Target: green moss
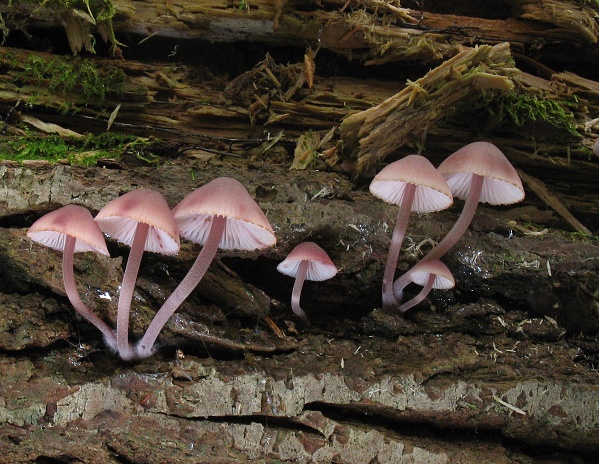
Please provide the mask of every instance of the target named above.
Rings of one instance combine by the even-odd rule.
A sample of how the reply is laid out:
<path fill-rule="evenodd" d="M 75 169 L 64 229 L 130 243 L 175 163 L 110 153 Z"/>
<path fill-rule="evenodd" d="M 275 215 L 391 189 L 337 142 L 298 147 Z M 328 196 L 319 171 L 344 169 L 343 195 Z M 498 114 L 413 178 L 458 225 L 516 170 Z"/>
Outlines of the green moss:
<path fill-rule="evenodd" d="M 4 149 L 0 150 L 0 158 L 21 162 L 27 160 L 45 160 L 51 163 L 65 160 L 74 165 L 81 165 L 85 166 L 94 165 L 101 159 L 112 159 L 119 158 L 123 153 L 127 152 L 140 159 L 152 164 L 157 164 L 159 159 L 143 150 L 150 145 L 149 139 L 126 135 L 107 133 L 97 135 L 90 135 L 83 137 L 68 137 L 31 135 L 19 137 L 6 143 Z"/>
<path fill-rule="evenodd" d="M 510 92 L 504 99 L 503 109 L 514 123 L 520 127 L 531 122 L 542 122 L 566 131 L 573 136 L 577 136 L 578 134 L 574 120 L 574 114 L 567 109 L 568 105 L 566 102 L 545 98 L 521 92 Z"/>
<path fill-rule="evenodd" d="M 590 236 L 581 232 L 575 231 L 570 232 L 566 231 L 561 231 L 561 233 L 565 239 L 573 241 L 587 243 L 591 244 L 595 244 L 599 243 L 599 236 L 595 235 L 596 236 Z"/>
<path fill-rule="evenodd" d="M 62 57 L 56 57 L 49 60 L 31 54 L 23 63 L 12 63 L 16 79 L 23 82 L 36 83 L 41 88 L 46 89 L 50 92 L 61 94 L 69 104 L 71 95 L 75 92 L 82 95 L 86 103 L 92 101 L 102 104 L 108 95 L 122 96 L 126 77 L 125 73 L 120 68 L 113 68 L 107 71 L 98 68 L 93 60 Z"/>

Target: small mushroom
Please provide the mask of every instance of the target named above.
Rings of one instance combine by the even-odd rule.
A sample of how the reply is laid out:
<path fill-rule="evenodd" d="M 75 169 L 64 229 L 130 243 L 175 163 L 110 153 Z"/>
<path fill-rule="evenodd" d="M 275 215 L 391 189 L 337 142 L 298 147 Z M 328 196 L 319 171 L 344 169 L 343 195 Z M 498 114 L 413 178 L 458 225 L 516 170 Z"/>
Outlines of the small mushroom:
<path fill-rule="evenodd" d="M 289 254 L 277 267 L 278 271 L 288 276 L 295 277 L 295 281 L 292 292 L 291 305 L 293 312 L 308 324 L 307 316 L 300 306 L 300 298 L 303 285 L 305 280 L 318 281 L 328 280 L 336 275 L 337 269 L 326 252 L 320 246 L 313 242 L 303 242 L 296 246 Z"/>
<path fill-rule="evenodd" d="M 408 273 L 412 282 L 423 287 L 420 293 L 410 300 L 402 304 L 399 308 L 399 312 L 404 312 L 420 303 L 429 293 L 431 289 L 449 289 L 455 287 L 455 281 L 451 272 L 444 263 L 437 259 L 430 259 L 432 260 L 422 261 L 415 265 Z"/>
<path fill-rule="evenodd" d="M 389 203 L 395 204 L 400 206 L 390 245 L 382 286 L 382 295 L 383 307 L 387 309 L 397 309 L 399 304 L 394 295 L 393 288 L 393 282 L 401 248 L 411 212 L 425 213 L 438 211 L 448 208 L 453 202 L 453 197 L 445 179 L 424 156 L 417 155 L 410 155 L 388 165 L 377 174 L 370 185 L 370 190 L 373 195 Z"/>
<path fill-rule="evenodd" d="M 484 202 L 494 205 L 507 205 L 521 201 L 524 197 L 524 191 L 521 180 L 516 171 L 502 152 L 494 145 L 488 142 L 479 141 L 466 145 L 451 155 L 439 165 L 438 170 L 445 177 L 453 195 L 460 199 L 465 199 L 464 207 L 458 219 L 452 228 L 439 244 L 421 260 L 439 259 L 456 244 L 466 231 L 473 218 L 479 202 Z M 401 302 L 402 294 L 401 290 L 409 283 L 410 276 L 406 273 L 393 283 L 393 290 L 397 299 Z"/>
<path fill-rule="evenodd" d="M 74 253 L 92 251 L 109 257 L 109 253 L 101 231 L 90 213 L 85 207 L 75 205 L 68 205 L 47 214 L 35 221 L 26 234 L 31 240 L 59 251 L 63 253 L 62 264 L 63 282 L 67 296 L 76 311 L 102 332 L 105 342 L 111 349 L 116 351 L 117 347 L 116 337 L 112 329 L 86 305 L 82 301 L 76 286 L 73 269 L 73 263 Z"/>
<path fill-rule="evenodd" d="M 95 219 L 104 233 L 110 237 L 130 246 L 131 248 L 122 282 L 118 305 L 117 320 L 117 346 L 120 357 L 125 360 L 131 360 L 137 357 L 129 343 L 128 332 L 130 308 L 138 272 L 144 251 L 154 252 L 168 255 L 177 253 L 180 248 L 179 235 L 176 222 L 166 201 L 160 193 L 150 189 L 136 189 L 113 200 L 104 206 L 97 215 Z"/>
<path fill-rule="evenodd" d="M 188 195 L 172 210 L 178 225 L 181 236 L 204 246 L 187 274 L 156 314 L 142 338 L 136 346 L 137 356 L 141 358 L 150 356 L 153 352 L 154 344 L 160 332 L 168 320 L 201 280 L 219 249 L 233 249 L 249 251 L 273 246 L 276 242 L 274 232 L 268 220 L 258 205 L 239 181 L 224 176 L 213 180 Z"/>

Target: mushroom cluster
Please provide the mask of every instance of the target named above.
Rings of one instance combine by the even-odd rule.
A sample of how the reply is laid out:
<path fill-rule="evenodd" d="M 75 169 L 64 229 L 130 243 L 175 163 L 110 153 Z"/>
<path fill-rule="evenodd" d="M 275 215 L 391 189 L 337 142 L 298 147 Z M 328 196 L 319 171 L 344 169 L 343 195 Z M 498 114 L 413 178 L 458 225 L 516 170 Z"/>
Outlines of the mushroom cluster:
<path fill-rule="evenodd" d="M 411 212 L 424 213 L 439 211 L 450 207 L 453 202 L 452 194 L 444 177 L 437 171 L 429 160 L 419 155 L 410 155 L 388 165 L 377 174 L 370 185 L 370 191 L 377 197 L 389 203 L 400 206 L 391 242 L 383 279 L 382 290 L 383 308 L 388 309 L 397 309 L 398 303 L 393 291 L 393 281 L 402 243 L 405 235 Z"/>
<path fill-rule="evenodd" d="M 200 282 L 219 248 L 224 249 L 253 250 L 274 246 L 276 238 L 268 220 L 243 185 L 234 179 L 224 177 L 213 180 L 185 197 L 172 211 L 161 194 L 151 189 L 137 189 L 120 196 L 104 206 L 94 219 L 89 211 L 82 206 L 68 205 L 39 218 L 26 233 L 32 240 L 63 252 L 63 277 L 66 293 L 76 311 L 101 331 L 108 347 L 117 353 L 124 360 L 143 359 L 153 354 L 155 341 L 167 321 Z M 133 294 L 142 257 L 145 251 L 164 254 L 176 254 L 180 248 L 180 236 L 202 245 L 202 250 L 188 273 L 155 315 L 142 338 L 133 347 L 129 342 L 129 318 Z M 83 302 L 77 291 L 73 271 L 73 252 L 93 251 L 109 255 L 102 231 L 109 237 L 129 246 L 130 251 L 121 286 L 117 312 L 116 333 Z"/>
<path fill-rule="evenodd" d="M 75 310 L 101 331 L 107 346 L 125 360 L 143 359 L 154 354 L 156 341 L 164 326 L 186 298 L 190 295 L 202 279 L 219 249 L 252 251 L 274 246 L 277 239 L 268 219 L 243 185 L 235 179 L 220 176 L 189 194 L 172 211 L 162 195 L 154 190 L 141 188 L 127 193 L 106 204 L 94 219 L 86 207 L 67 205 L 38 219 L 27 232 L 29 239 L 63 252 L 62 268 L 65 291 Z M 462 237 L 473 217 L 479 202 L 494 204 L 510 204 L 523 200 L 524 192 L 520 178 L 503 153 L 492 143 L 475 141 L 452 154 L 436 169 L 427 159 L 419 155 L 411 155 L 388 165 L 377 174 L 370 185 L 371 194 L 385 201 L 399 206 L 382 283 L 382 308 L 404 312 L 421 302 L 432 289 L 448 289 L 456 285 L 451 272 L 439 259 Z M 180 251 L 180 237 L 201 245 L 202 249 L 187 274 L 158 311 L 140 340 L 133 345 L 129 341 L 129 322 L 131 305 L 140 265 L 144 252 L 172 255 Z M 73 253 L 90 251 L 109 256 L 103 234 L 130 247 L 119 297 L 115 331 L 82 302 L 77 289 L 73 269 Z M 414 267 L 395 280 L 395 271 L 411 213 L 429 213 L 451 207 L 454 196 L 465 201 L 461 215 L 446 237 Z M 300 305 L 300 297 L 305 280 L 321 281 L 335 277 L 337 269 L 324 249 L 312 241 L 298 244 L 276 268 L 282 273 L 295 278 L 291 299 L 291 309 L 304 323 L 309 320 Z M 404 288 L 412 283 L 422 286 L 422 291 L 410 301 L 403 302 Z"/>
<path fill-rule="evenodd" d="M 507 205 L 521 201 L 524 197 L 524 190 L 519 175 L 503 153 L 493 143 L 478 141 L 464 146 L 445 159 L 438 167 L 438 173 L 443 177 L 451 195 L 465 201 L 461 214 L 450 231 L 420 262 L 437 261 L 456 244 L 465 233 L 475 214 L 479 202 L 495 205 Z M 403 290 L 412 282 L 418 283 L 415 279 L 417 265 L 393 282 L 391 291 L 389 282 L 395 271 L 398 253 L 395 236 L 391 244 L 388 264 L 383 282 L 383 306 L 387 309 L 399 309 L 402 313 L 419 302 L 399 305 L 403 299 Z M 384 199 L 378 186 L 382 178 L 389 181 L 388 176 L 380 176 L 393 165 L 389 165 L 375 177 L 370 187 L 373 194 Z M 398 189 L 408 190 L 404 186 L 406 182 L 416 185 L 416 178 L 403 175 L 395 180 Z M 431 187 L 433 175 L 428 173 L 429 178 L 427 186 L 443 193 L 447 192 L 440 182 Z M 401 210 L 411 207 L 401 203 L 398 218 L 409 215 L 409 211 L 402 214 Z M 406 162 L 413 157 L 407 157 L 395 163 Z M 397 230 L 401 221 L 398 219 Z M 402 221 L 401 228 L 406 228 Z M 390 265 L 389 260 L 396 264 Z"/>

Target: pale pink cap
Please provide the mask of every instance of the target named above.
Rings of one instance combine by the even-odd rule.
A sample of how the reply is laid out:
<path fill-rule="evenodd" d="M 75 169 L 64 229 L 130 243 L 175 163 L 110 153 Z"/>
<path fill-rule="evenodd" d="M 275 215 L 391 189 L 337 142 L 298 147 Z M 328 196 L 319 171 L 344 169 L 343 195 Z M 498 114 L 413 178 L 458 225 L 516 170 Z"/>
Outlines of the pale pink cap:
<path fill-rule="evenodd" d="M 461 199 L 467 199 L 473 174 L 485 177 L 479 201 L 494 205 L 511 204 L 521 201 L 524 197 L 524 189 L 520 178 L 515 169 L 501 151 L 494 145 L 488 142 L 480 141 L 466 145 L 451 155 L 441 163 L 438 169 L 446 178 L 453 195 Z"/>
<path fill-rule="evenodd" d="M 213 180 L 187 195 L 173 210 L 181 236 L 201 245 L 207 240 L 213 216 L 219 216 L 227 218 L 225 230 L 218 246 L 222 249 L 232 249 L 249 251 L 266 248 L 272 246 L 276 243 L 276 237 L 271 225 L 259 206 L 240 182 L 232 178 L 226 177 L 221 177 Z"/>
<path fill-rule="evenodd" d="M 86 208 L 76 205 L 67 205 L 59 209 L 51 212 L 38 219 L 28 230 L 27 235 L 33 241 L 60 251 L 64 251 L 67 236 L 71 236 L 76 238 L 74 252 L 84 252 L 93 251 L 107 256 L 109 255 L 104 238 L 100 229 L 93 219 L 92 215 Z"/>
<path fill-rule="evenodd" d="M 132 246 L 138 222 L 150 225 L 144 250 L 164 254 L 176 254 L 180 248 L 179 234 L 174 217 L 164 197 L 155 190 L 141 188 L 129 192 L 111 201 L 100 210 L 95 219 L 104 233 L 113 238 L 129 246 Z"/>
<path fill-rule="evenodd" d="M 419 155 L 409 155 L 384 167 L 375 177 L 370 185 L 370 190 L 373 195 L 389 203 L 401 205 L 407 184 L 415 184 L 416 188 L 412 207 L 412 211 L 420 213 L 439 211 L 447 208 L 452 205 L 453 201 L 452 193 L 443 175 L 438 172 L 427 158 Z"/>
<path fill-rule="evenodd" d="M 432 286 L 435 289 L 449 289 L 455 287 L 455 281 L 451 272 L 444 263 L 437 259 L 431 259 L 429 260 L 421 261 L 410 270 L 410 279 L 418 285 L 425 286 L 431 274 L 436 276 Z"/>
<path fill-rule="evenodd" d="M 320 281 L 327 280 L 333 277 L 337 274 L 337 269 L 326 252 L 318 245 L 313 242 L 303 242 L 296 246 L 282 262 L 277 266 L 277 270 L 284 274 L 292 277 L 296 277 L 301 261 L 309 261 L 306 277 L 307 280 L 316 281 Z"/>

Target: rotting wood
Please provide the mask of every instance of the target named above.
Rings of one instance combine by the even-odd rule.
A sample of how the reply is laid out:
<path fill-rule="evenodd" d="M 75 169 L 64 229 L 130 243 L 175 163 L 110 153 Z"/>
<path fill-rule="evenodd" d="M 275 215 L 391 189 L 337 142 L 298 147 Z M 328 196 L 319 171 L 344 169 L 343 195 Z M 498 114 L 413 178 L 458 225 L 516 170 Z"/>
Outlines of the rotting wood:
<path fill-rule="evenodd" d="M 87 99 L 80 86 L 65 92 L 59 87 L 50 91 L 51 77 L 28 77 L 23 65 L 30 59 L 46 64 L 60 60 L 74 62 L 69 57 L 59 58 L 52 54 L 5 47 L 0 53 L 0 65 L 4 71 L 0 79 L 0 103 L 12 108 L 18 100 L 22 102 L 15 114 L 28 113 L 46 122 L 68 125 L 68 129 L 81 133 L 105 131 L 111 115 L 117 106 L 121 105 L 112 125 L 114 130 L 132 132 L 142 136 L 154 135 L 166 139 L 176 137 L 194 141 L 205 136 L 247 138 L 254 138 L 262 132 L 261 125 L 268 122 L 269 129 L 281 127 L 292 137 L 297 137 L 309 128 L 315 130 L 328 130 L 350 112 L 371 107 L 401 88 L 401 83 L 394 84 L 345 78 L 318 79 L 311 91 L 305 87 L 296 89 L 293 95 L 288 95 L 288 89 L 294 86 L 297 76 L 302 74 L 302 65 L 291 64 L 284 66 L 269 61 L 268 69 L 262 66 L 235 79 L 223 91 L 221 78 L 203 79 L 193 67 L 181 65 L 174 68 L 168 64 L 96 59 L 92 62 L 100 74 L 117 69 L 122 70 L 124 77 L 123 91 L 119 94 L 107 93 L 104 101 Z M 12 125 L 19 121 L 18 117 L 11 120 Z M 278 85 L 273 81 L 273 77 L 279 81 Z"/>
<path fill-rule="evenodd" d="M 572 214 L 564 204 L 556 195 L 552 193 L 542 181 L 528 174 L 520 169 L 518 172 L 525 185 L 531 190 L 545 203 L 555 211 L 569 224 L 577 231 L 585 235 L 592 236 L 592 232 L 573 216 Z"/>
<path fill-rule="evenodd" d="M 564 41 L 589 46 L 597 43 L 599 28 L 596 21 L 597 7 L 591 2 L 577 2 L 573 0 L 555 0 L 547 1 L 521 0 L 513 2 L 512 17 L 505 19 L 488 19 L 456 14 L 440 14 L 424 10 L 427 2 L 413 3 L 415 10 L 376 0 L 356 0 L 290 1 L 252 0 L 240 9 L 238 3 L 221 0 L 205 2 L 150 0 L 113 0 L 115 14 L 110 21 L 97 21 L 97 30 L 103 39 L 112 42 L 116 49 L 123 34 L 137 34 L 150 40 L 160 36 L 182 39 L 202 39 L 214 42 L 245 41 L 276 45 L 318 44 L 325 49 L 371 64 L 379 64 L 397 61 L 416 60 L 425 63 L 445 59 L 455 54 L 460 44 L 511 42 L 524 52 L 538 55 L 540 49 Z M 65 10 L 47 5 L 40 7 L 28 2 L 12 2 L 0 9 L 8 28 L 65 26 L 74 53 L 84 49 L 93 50 L 93 43 L 88 42 L 87 31 L 94 26 L 94 17 L 83 11 L 72 9 Z M 70 24 L 63 21 L 65 15 L 71 19 Z M 480 5 L 481 13 L 487 7 Z"/>
<path fill-rule="evenodd" d="M 410 60 L 420 63 L 439 62 L 464 49 L 463 44 L 508 42 L 518 54 L 543 69 L 545 80 L 514 69 L 514 75 L 480 74 L 486 85 L 503 87 L 510 80 L 526 92 L 554 99 L 571 98 L 570 108 L 578 129 L 585 137 L 569 144 L 569 150 L 563 150 L 563 141 L 544 140 L 538 144 L 565 159 L 567 153 L 595 164 L 590 147 L 599 132 L 599 127 L 591 118 L 599 109 L 599 90 L 596 82 L 569 72 L 555 73 L 540 62 L 545 46 L 561 41 L 592 53 L 577 56 L 592 56 L 597 37 L 596 9 L 590 4 L 578 5 L 568 1 L 534 2 L 523 0 L 514 3 L 510 18 L 503 20 L 485 19 L 463 14 L 447 15 L 376 1 L 271 2 L 255 0 L 244 10 L 218 0 L 198 3 L 174 2 L 169 6 L 157 1 L 117 1 L 113 21 L 117 34 L 131 33 L 134 41 L 145 34 L 148 42 L 170 36 L 231 41 L 240 38 L 262 44 L 289 45 L 325 49 L 362 61 L 365 65 Z M 243 156 L 249 141 L 255 146 L 268 141 L 272 133 L 285 133 L 279 139 L 288 148 L 294 140 L 311 131 L 322 137 L 343 120 L 351 121 L 356 111 L 369 111 L 395 92 L 411 92 L 413 106 L 425 95 L 411 82 L 402 90 L 401 81 L 391 84 L 342 78 L 330 79 L 319 77 L 316 68 L 312 90 L 305 85 L 305 62 L 282 65 L 272 62 L 244 75 L 238 92 L 222 92 L 223 81 L 197 78 L 197 69 L 184 65 L 152 64 L 99 59 L 93 60 L 101 69 L 122 68 L 127 76 L 125 92 L 120 96 L 111 95 L 103 102 L 87 101 L 78 89 L 66 95 L 41 92 L 45 83 L 22 81 L 16 86 L 14 69 L 5 73 L 0 84 L 0 101 L 10 107 L 18 101 L 27 102 L 19 108 L 44 124 L 54 124 L 78 132 L 103 132 L 112 121 L 112 129 L 144 136 L 153 135 L 166 139 L 177 138 L 194 150 L 208 148 L 206 141 L 239 140 L 235 148 L 230 143 L 210 148 L 222 153 L 238 150 L 237 156 Z M 422 143 L 426 136 L 433 146 L 440 126 L 451 122 L 453 111 L 448 109 L 450 119 L 438 118 L 419 127 L 405 143 L 394 148 L 401 151 Z M 60 20 L 61 11 L 39 8 L 31 11 L 31 4 L 12 4 L 12 8 L 31 16 L 20 27 L 35 26 L 46 27 Z M 341 143 L 333 153 L 321 153 L 315 159 L 331 165 L 344 156 L 356 157 L 355 139 L 347 139 L 341 131 Z M 514 132 L 507 149 L 520 150 L 530 146 L 525 126 L 520 133 Z M 24 62 L 24 57 L 35 53 L 18 50 L 14 62 Z M 0 9 L 9 26 L 15 13 Z M 212 27 L 216 24 L 229 24 L 232 29 Z M 18 133 L 18 128 L 8 127 L 8 133 Z M 110 119 L 120 105 L 117 118 Z M 106 39 L 106 30 L 105 23 L 101 35 Z M 491 130 L 484 136 L 495 138 Z M 92 24 L 83 14 L 82 21 Z M 470 102 L 460 99 L 460 106 Z"/>
<path fill-rule="evenodd" d="M 113 124 L 114 129 L 143 135 L 152 134 L 162 137 L 196 138 L 206 135 L 255 138 L 263 124 L 271 131 L 284 128 L 287 137 L 297 137 L 307 130 L 328 131 L 348 115 L 361 110 L 375 112 L 372 108 L 401 90 L 416 98 L 420 80 L 406 88 L 401 83 L 343 78 L 317 78 L 312 89 L 294 87 L 299 75 L 303 75 L 303 63 L 281 65 L 268 60 L 234 80 L 222 91 L 220 78 L 204 79 L 194 67 L 181 65 L 174 68 L 168 64 L 94 59 L 93 64 L 101 74 L 121 69 L 125 77 L 122 94 L 118 95 L 107 93 L 104 101 L 89 100 L 78 87 L 66 93 L 59 88 L 49 92 L 51 78 L 27 77 L 22 65 L 31 59 L 48 63 L 59 58 L 49 54 L 5 47 L 0 55 L 0 64 L 5 71 L 0 80 L 0 103 L 11 106 L 20 100 L 23 104 L 17 109 L 42 119 L 51 118 L 53 123 L 68 119 L 69 129 L 79 132 L 105 130 L 115 107 L 121 105 Z M 592 125 L 587 127 L 590 117 L 599 107 L 599 90 L 596 82 L 568 73 L 556 73 L 550 81 L 508 68 L 503 70 L 518 77 L 518 82 L 526 92 L 554 99 L 570 99 L 570 107 L 581 132 L 589 131 L 584 145 L 590 147 L 599 129 Z M 509 77 L 487 73 L 476 78 L 492 85 L 508 85 Z M 344 135 L 345 150 L 352 151 L 354 147 Z M 501 65 L 493 62 L 491 72 L 500 72 Z M 509 52 L 504 48 L 500 59 L 509 60 Z M 432 133 L 435 125 L 427 122 L 428 133 Z M 457 58 L 442 67 L 449 67 Z M 49 116 L 48 110 L 58 112 Z M 434 76 L 439 70 L 428 73 Z M 74 112 L 69 116 L 65 109 Z"/>
<path fill-rule="evenodd" d="M 598 447 L 596 403 L 596 241 L 566 242 L 552 230 L 540 237 L 505 234 L 504 223 L 484 209 L 452 261 L 464 280 L 458 304 L 447 300 L 434 311 L 424 309 L 405 321 L 374 311 L 366 318 L 348 317 L 346 305 L 314 333 L 286 331 L 299 340 L 296 351 L 280 356 L 281 346 L 247 338 L 265 333 L 249 321 L 227 345 L 227 350 L 244 360 L 195 359 L 199 346 L 223 344 L 219 324 L 183 326 L 196 318 L 176 319 L 174 349 L 178 338 L 187 338 L 196 374 L 157 374 L 171 369 L 168 350 L 136 367 L 101 363 L 102 353 L 78 359 L 87 343 L 99 348 L 101 341 L 82 337 L 74 323 L 66 329 L 52 325 L 57 313 L 40 311 L 30 316 L 38 333 L 53 327 L 55 336 L 43 335 L 44 348 L 3 353 L 5 391 L 1 454 L 9 461 L 65 458 L 111 463 L 115 455 L 132 462 L 146 457 L 163 462 L 195 462 L 201 458 L 253 460 L 267 452 L 269 459 L 358 462 L 369 451 L 366 461 L 389 461 L 391 447 L 399 460 L 521 462 L 534 457 L 520 455 L 520 449 L 561 447 L 566 460 L 585 450 L 590 460 Z M 343 175 L 324 184 L 324 172 L 287 172 L 289 158 L 281 166 L 253 163 L 247 167 L 200 162 L 183 156 L 159 169 L 138 169 L 124 162 L 119 170 L 19 164 L 1 166 L 4 179 L 16 187 L 2 197 L 11 211 L 2 233 L 19 234 L 25 247 L 23 224 L 41 206 L 74 200 L 98 207 L 124 187 L 145 186 L 164 190 L 173 205 L 188 190 L 217 175 L 241 175 L 280 225 L 280 244 L 263 262 L 252 262 L 252 270 L 271 267 L 292 243 L 307 237 L 326 239 L 343 262 L 342 279 L 338 279 L 336 300 L 355 305 L 355 294 L 379 289 L 377 274 L 389 233 L 381 227 L 393 217 L 386 206 L 373 203 L 366 192 L 352 191 Z M 61 111 L 60 95 L 47 107 L 31 98 L 18 110 L 34 112 L 38 120 L 104 132 L 117 105 L 124 103 L 115 120 L 115 129 L 178 139 L 194 149 L 204 138 L 239 135 L 259 144 L 265 120 L 281 142 L 315 128 L 323 134 L 341 118 L 379 103 L 388 96 L 379 81 L 376 96 L 369 81 L 316 77 L 313 91 L 299 86 L 287 100 L 275 92 L 279 69 L 266 68 L 247 83 L 249 89 L 259 78 L 274 84 L 264 92 L 250 93 L 234 105 L 221 102 L 223 83 L 203 85 L 192 67 L 143 64 L 125 61 L 131 83 L 144 83 L 143 91 L 120 98 L 110 96 L 105 103 L 79 101 L 72 114 Z M 571 146 L 580 158 L 568 165 L 564 146 L 531 137 L 523 128 L 521 133 L 487 132 L 528 172 L 567 176 L 578 189 L 582 178 L 595 188 L 596 158 L 584 166 L 580 146 Z M 547 92 L 551 98 L 570 93 L 581 101 L 572 107 L 578 126 L 598 131 L 584 113 L 597 111 L 592 85 L 567 84 L 521 75 L 530 93 Z M 448 121 L 429 130 L 425 155 L 442 143 L 457 145 L 480 134 L 462 127 L 443 142 L 437 135 L 462 121 Z M 432 235 L 427 228 L 438 221 L 414 217 L 414 237 L 434 237 L 449 229 L 453 212 L 446 212 Z M 38 306 L 45 310 L 53 294 L 45 285 L 33 287 L 29 274 L 20 276 L 23 288 L 46 288 Z M 165 284 L 150 265 L 142 289 Z M 334 226 L 327 214 L 343 208 L 357 209 Z M 221 151 L 243 156 L 250 140 L 231 148 L 222 138 Z M 364 31 L 357 27 L 349 31 L 345 45 L 357 43 Z M 409 440 L 398 440 L 396 428 L 411 427 L 416 431 Z M 483 427 L 488 433 L 462 444 L 459 437 L 474 436 Z M 397 59 L 389 54 L 367 60 L 371 64 Z M 31 307 L 31 301 L 13 293 L 19 307 Z M 284 16 L 284 2 L 278 0 L 275 15 Z M 484 437 L 506 438 L 506 448 Z M 361 297 L 366 311 L 377 299 Z M 384 9 L 383 3 L 375 0 L 361 4 Z M 227 315 L 227 325 L 235 329 L 236 315 Z M 561 29 L 538 25 L 550 36 Z M 14 108 L 14 93 L 6 95 L 6 105 Z M 421 439 L 418 429 L 438 431 Z M 156 448 L 168 431 L 171 442 Z M 250 0 L 248 14 L 262 2 Z M 42 183 L 52 196 L 39 195 Z M 16 202 L 30 201 L 29 207 L 14 207 Z M 360 4 L 343 0 L 338 8 Z M 237 306 L 235 298 L 218 306 Z M 46 169 L 56 170 L 56 176 L 43 176 Z M 446 429 L 463 431 L 447 438 Z M 373 432 L 373 423 L 389 425 Z M 176 2 L 166 2 L 165 9 L 172 11 Z M 515 216 L 518 221 L 531 221 L 530 216 Z M 9 337 L 19 327 L 8 324 Z M 290 65 L 295 76 L 301 66 Z M 339 423 L 327 416 L 344 417 Z M 62 342 L 80 341 L 78 347 Z M 214 290 L 222 295 L 222 282 Z M 46 371 L 31 374 L 38 366 Z"/>
<path fill-rule="evenodd" d="M 511 78 L 519 72 L 514 67 L 508 44 L 504 43 L 493 47 L 485 46 L 464 50 L 414 82 L 410 82 L 403 90 L 375 107 L 351 115 L 344 119 L 339 129 L 342 146 L 352 159 L 357 160 L 356 169 L 358 173 L 368 170 L 395 150 L 409 142 L 414 142 L 423 138 L 430 127 L 447 118 L 454 112 L 457 105 L 462 105 L 468 102 L 475 103 L 473 97 L 480 99 L 482 93 L 494 90 L 505 92 L 512 90 L 515 85 Z"/>
<path fill-rule="evenodd" d="M 9 108 L 21 102 L 6 122 L 8 134 L 22 134 L 14 124 L 19 124 L 19 114 L 81 133 L 104 133 L 116 106 L 121 106 L 112 125 L 112 131 L 131 133 L 143 137 L 154 136 L 164 140 L 176 139 L 184 145 L 178 148 L 184 151 L 208 148 L 245 157 L 248 146 L 256 146 L 269 140 L 269 134 L 282 133 L 278 140 L 287 147 L 300 136 L 309 131 L 317 132 L 322 137 L 346 118 L 355 120 L 360 112 L 373 113 L 376 106 L 394 94 L 409 92 L 414 97 L 407 113 L 426 100 L 414 85 L 407 87 L 400 82 L 393 83 L 369 79 L 331 78 L 317 78 L 312 89 L 306 87 L 296 88 L 290 101 L 284 97 L 303 72 L 303 63 L 283 65 L 267 60 L 231 82 L 223 92 L 220 78 L 205 79 L 194 67 L 181 65 L 174 68 L 168 64 L 96 59 L 92 62 L 101 74 L 118 68 L 123 71 L 125 78 L 122 95 L 107 94 L 105 101 L 87 101 L 80 88 L 75 88 L 66 95 L 59 90 L 48 92 L 49 80 L 24 80 L 21 67 L 29 58 L 48 63 L 59 58 L 49 54 L 5 47 L 0 54 L 0 65 L 5 71 L 0 80 L 0 103 Z M 599 92 L 596 82 L 568 73 L 555 74 L 550 81 L 508 68 L 526 92 L 555 99 L 565 98 L 578 103 L 570 107 L 580 132 L 588 134 L 580 143 L 569 146 L 572 159 L 585 160 L 593 154 L 589 147 L 599 131 L 589 118 L 599 107 Z M 500 139 L 500 145 L 508 153 L 517 151 L 536 155 L 518 157 L 519 167 L 526 169 L 530 164 L 533 175 L 545 158 L 544 169 L 548 172 L 565 169 L 576 171 L 576 164 L 567 165 L 563 141 L 551 142 L 552 132 L 545 141 L 530 140 L 525 126 L 520 133 L 514 131 L 511 140 Z M 466 128 L 448 119 L 440 125 L 427 122 L 427 141 L 425 155 L 434 159 L 436 149 L 449 133 L 453 144 L 465 143 L 474 135 Z M 486 73 L 479 78 L 492 83 L 509 84 L 510 78 Z M 344 150 L 350 151 L 356 142 L 341 131 Z M 403 153 L 420 140 L 416 136 L 407 146 L 394 148 Z M 507 45 L 500 46 L 502 60 L 510 60 Z M 343 153 L 339 150 L 326 160 L 329 165 Z M 489 140 L 498 139 L 491 129 L 486 135 Z M 257 97 L 267 105 L 257 104 L 250 110 Z M 472 108 L 465 108 L 466 114 L 472 113 Z M 598 160 L 587 159 L 593 165 Z"/>

